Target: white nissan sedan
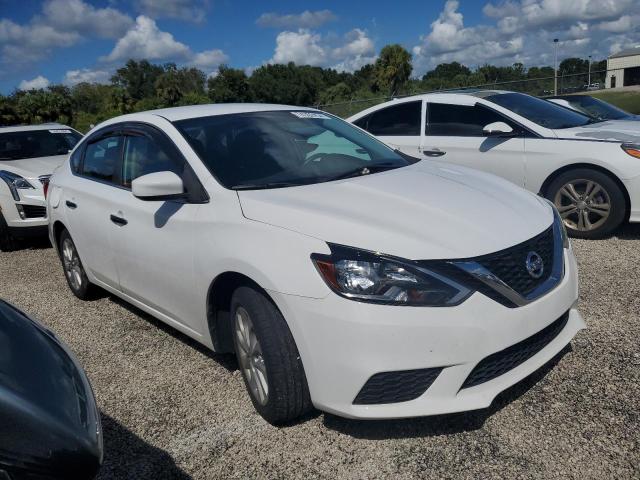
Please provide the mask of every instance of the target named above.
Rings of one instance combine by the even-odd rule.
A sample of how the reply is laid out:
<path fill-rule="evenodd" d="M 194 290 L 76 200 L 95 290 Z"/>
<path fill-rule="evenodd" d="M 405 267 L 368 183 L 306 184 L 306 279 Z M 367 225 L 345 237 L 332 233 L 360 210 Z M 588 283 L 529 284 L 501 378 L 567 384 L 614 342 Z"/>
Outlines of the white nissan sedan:
<path fill-rule="evenodd" d="M 581 238 L 600 238 L 609 234 L 626 221 L 640 222 L 640 122 L 618 121 L 600 121 L 544 100 L 521 93 L 489 90 L 455 93 L 436 93 L 420 95 L 390 101 L 365 110 L 351 117 L 349 121 L 373 134 L 392 147 L 419 158 L 437 158 L 441 161 L 466 166 L 500 176 L 554 202 L 562 217 L 570 235 Z"/>
<path fill-rule="evenodd" d="M 560 218 L 550 203 L 502 179 L 461 167 L 418 160 L 396 152 L 363 131 L 335 117 L 316 110 L 286 106 L 245 104 L 192 106 L 138 113 L 112 119 L 91 130 L 52 179 L 48 197 L 51 240 L 58 250 L 70 289 L 80 298 L 87 298 L 98 285 L 218 352 L 235 351 L 252 402 L 264 419 L 276 424 L 291 421 L 314 408 L 352 418 L 386 418 L 428 415 L 487 407 L 500 392 L 532 373 L 556 355 L 585 325 L 577 309 L 578 285 L 576 262 Z"/>

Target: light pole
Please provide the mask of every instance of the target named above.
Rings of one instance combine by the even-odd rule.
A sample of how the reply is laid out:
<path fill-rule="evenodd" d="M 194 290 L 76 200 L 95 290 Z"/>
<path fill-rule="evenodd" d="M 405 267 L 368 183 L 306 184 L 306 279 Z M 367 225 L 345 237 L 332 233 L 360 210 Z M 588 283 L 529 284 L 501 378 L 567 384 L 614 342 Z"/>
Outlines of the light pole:
<path fill-rule="evenodd" d="M 558 43 L 559 39 L 555 38 L 556 39 L 553 39 L 555 49 L 554 50 L 554 95 L 558 95 L 557 86 L 557 69 L 558 71 L 557 59 Z"/>
<path fill-rule="evenodd" d="M 588 79 L 587 86 L 590 87 L 591 85 L 590 76 L 591 64 L 591 60 L 592 56 L 590 54 L 588 57 Z"/>

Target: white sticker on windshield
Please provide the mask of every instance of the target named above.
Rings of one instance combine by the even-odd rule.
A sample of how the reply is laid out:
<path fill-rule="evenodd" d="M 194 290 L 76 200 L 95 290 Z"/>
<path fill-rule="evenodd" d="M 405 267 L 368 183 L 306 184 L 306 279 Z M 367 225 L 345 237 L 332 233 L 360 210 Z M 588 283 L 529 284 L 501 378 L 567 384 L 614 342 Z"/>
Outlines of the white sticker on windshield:
<path fill-rule="evenodd" d="M 73 133 L 68 129 L 57 129 L 55 130 L 49 130 L 50 133 L 69 134 Z"/>
<path fill-rule="evenodd" d="M 294 115 L 300 118 L 325 119 L 330 119 L 330 117 L 321 113 L 311 112 L 304 112 L 300 111 L 298 112 L 290 112 Z"/>

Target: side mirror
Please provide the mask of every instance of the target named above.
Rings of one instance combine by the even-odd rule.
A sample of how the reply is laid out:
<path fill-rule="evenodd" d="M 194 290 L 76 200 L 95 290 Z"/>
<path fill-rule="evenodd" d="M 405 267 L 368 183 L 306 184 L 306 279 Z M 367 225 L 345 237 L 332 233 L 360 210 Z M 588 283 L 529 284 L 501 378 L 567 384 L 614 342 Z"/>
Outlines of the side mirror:
<path fill-rule="evenodd" d="M 509 125 L 504 122 L 494 122 L 487 125 L 483 128 L 483 132 L 485 136 L 504 137 L 510 136 L 514 136 L 514 130 Z"/>
<path fill-rule="evenodd" d="M 184 184 L 181 178 L 175 173 L 166 171 L 151 173 L 137 178 L 132 181 L 132 194 L 136 197 L 142 200 L 169 200 L 183 197 L 185 194 Z"/>
<path fill-rule="evenodd" d="M 49 330 L 14 307 L 0 299 L 0 478 L 18 479 L 37 478 L 60 480 L 73 478 L 92 479 L 97 474 L 103 459 L 103 443 L 99 411 L 88 379 L 72 353 Z"/>

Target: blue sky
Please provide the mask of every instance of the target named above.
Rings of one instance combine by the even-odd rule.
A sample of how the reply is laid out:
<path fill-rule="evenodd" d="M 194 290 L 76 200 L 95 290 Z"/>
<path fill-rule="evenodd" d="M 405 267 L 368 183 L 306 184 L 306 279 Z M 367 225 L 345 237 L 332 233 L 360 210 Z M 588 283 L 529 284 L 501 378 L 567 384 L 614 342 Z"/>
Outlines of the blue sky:
<path fill-rule="evenodd" d="M 385 1 L 275 1 L 271 2 L 218 0 L 44 0 L 0 0 L 0 92 L 7 93 L 16 88 L 42 87 L 50 83 L 72 84 L 83 81 L 107 82 L 113 70 L 130 58 L 147 58 L 158 63 L 173 61 L 181 65 L 194 65 L 213 75 L 221 63 L 249 70 L 266 63 L 290 61 L 351 71 L 375 59 L 381 47 L 390 43 L 400 43 L 413 54 L 414 75 L 421 75 L 438 63 L 456 60 L 472 67 L 486 63 L 509 64 L 519 61 L 531 66 L 552 63 L 552 38 L 560 38 L 559 57 L 592 55 L 598 59 L 618 50 L 640 44 L 640 1 L 636 0 L 414 0 L 392 3 Z"/>

